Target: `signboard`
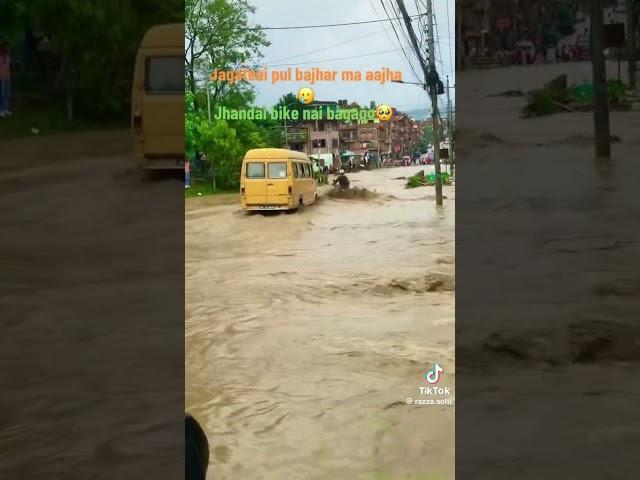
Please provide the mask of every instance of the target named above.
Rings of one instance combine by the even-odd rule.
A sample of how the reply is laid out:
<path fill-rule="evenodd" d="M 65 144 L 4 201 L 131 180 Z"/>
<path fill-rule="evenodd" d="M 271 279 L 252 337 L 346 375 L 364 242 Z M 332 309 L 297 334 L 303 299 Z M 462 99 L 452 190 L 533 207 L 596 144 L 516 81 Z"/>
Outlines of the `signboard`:
<path fill-rule="evenodd" d="M 617 23 L 615 24 L 610 24 L 604 25 L 605 41 L 605 48 L 616 47 L 622 47 L 625 43 L 625 29 L 623 23 Z"/>

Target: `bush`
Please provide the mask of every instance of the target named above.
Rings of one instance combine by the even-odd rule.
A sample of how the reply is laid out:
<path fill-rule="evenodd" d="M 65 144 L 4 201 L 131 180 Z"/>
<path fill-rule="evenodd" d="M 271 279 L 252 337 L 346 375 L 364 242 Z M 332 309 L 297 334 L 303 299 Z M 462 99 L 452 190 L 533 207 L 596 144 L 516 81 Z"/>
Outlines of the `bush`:
<path fill-rule="evenodd" d="M 541 89 L 536 91 L 532 92 L 529 105 L 528 106 L 531 113 L 535 115 L 547 115 L 556 112 L 558 109 L 554 103 L 555 99 L 553 93 L 545 89 Z"/>
<path fill-rule="evenodd" d="M 614 104 L 618 104 L 623 98 L 627 91 L 627 86 L 619 80 L 610 80 L 608 83 L 608 95 L 610 103 Z"/>
<path fill-rule="evenodd" d="M 409 177 L 409 178 L 406 185 L 407 188 L 416 188 L 425 185 L 424 180 L 424 178 L 420 178 L 417 176 L 411 176 L 413 177 Z"/>
<path fill-rule="evenodd" d="M 572 86 L 569 90 L 569 95 L 572 100 L 580 104 L 589 105 L 593 104 L 594 98 L 594 89 L 593 85 L 589 83 Z M 607 85 L 609 101 L 612 104 L 619 104 L 627 91 L 627 86 L 619 80 L 609 80 Z"/>

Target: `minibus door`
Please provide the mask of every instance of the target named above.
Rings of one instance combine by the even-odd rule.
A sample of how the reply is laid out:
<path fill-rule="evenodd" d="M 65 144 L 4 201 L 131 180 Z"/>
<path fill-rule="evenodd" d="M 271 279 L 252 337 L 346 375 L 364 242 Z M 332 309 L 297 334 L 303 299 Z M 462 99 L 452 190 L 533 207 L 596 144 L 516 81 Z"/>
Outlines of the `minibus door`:
<path fill-rule="evenodd" d="M 267 201 L 267 180 L 265 177 L 265 163 L 261 162 L 247 162 L 245 166 L 244 179 L 244 185 L 245 202 L 249 205 L 264 205 Z"/>
<path fill-rule="evenodd" d="M 142 112 L 142 124 L 144 139 L 144 152 L 147 158 L 172 159 L 176 166 L 182 167 L 184 159 L 184 57 L 176 55 L 171 57 L 164 51 L 155 49 L 146 51 L 144 68 L 145 72 Z"/>
<path fill-rule="evenodd" d="M 271 162 L 267 164 L 267 177 L 266 181 L 267 189 L 267 205 L 287 205 L 289 202 L 289 177 L 291 172 L 288 171 L 287 162 L 283 161 L 281 162 Z"/>

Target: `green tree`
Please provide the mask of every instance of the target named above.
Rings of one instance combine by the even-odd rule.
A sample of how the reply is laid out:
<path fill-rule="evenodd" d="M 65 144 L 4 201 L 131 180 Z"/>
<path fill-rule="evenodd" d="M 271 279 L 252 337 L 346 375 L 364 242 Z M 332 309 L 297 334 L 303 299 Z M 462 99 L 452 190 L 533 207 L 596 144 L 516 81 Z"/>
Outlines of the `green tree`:
<path fill-rule="evenodd" d="M 145 33 L 151 26 L 161 23 L 172 23 L 182 21 L 184 14 L 182 3 L 176 0 L 165 1 L 155 0 L 112 0 L 108 2 L 89 2 L 84 0 L 15 0 L 11 2 L 5 2 L 1 9 L 0 21 L 5 22 L 8 18 L 12 22 L 16 36 L 21 35 L 29 28 L 50 35 L 53 54 L 59 65 L 58 83 L 53 87 L 64 91 L 67 114 L 71 120 L 76 112 L 88 117 L 104 118 L 129 116 L 131 84 L 135 58 L 140 41 Z"/>
<path fill-rule="evenodd" d="M 242 156 L 246 151 L 237 135 L 236 130 L 230 127 L 226 121 L 222 120 L 210 125 L 206 120 L 201 120 L 197 127 L 198 141 L 202 152 L 206 154 L 209 168 L 208 177 L 215 179 L 215 185 L 221 189 L 234 189 L 239 185 L 240 167 Z"/>
<path fill-rule="evenodd" d="M 249 16 L 256 9 L 245 0 L 185 0 L 185 29 L 186 73 L 188 89 L 193 93 L 194 108 L 198 109 L 202 104 L 197 94 L 199 83 L 206 79 L 212 70 L 236 70 L 241 67 L 247 66 L 262 56 L 261 49 L 269 45 L 261 28 L 250 26 Z M 230 86 L 228 82 L 216 82 L 211 85 L 211 103 L 216 104 Z M 245 82 L 234 84 L 236 89 L 245 89 L 251 87 Z"/>
<path fill-rule="evenodd" d="M 207 160 L 203 162 L 202 169 L 196 168 L 192 172 L 195 179 L 215 185 L 219 189 L 236 189 L 239 185 L 240 169 L 243 157 L 247 150 L 254 148 L 277 147 L 282 146 L 282 139 L 277 128 L 277 121 L 270 119 L 251 121 L 247 120 L 225 121 L 217 121 L 209 122 L 208 117 L 202 109 L 196 110 L 193 100 L 193 95 L 188 89 L 185 94 L 185 141 L 187 154 L 193 159 L 198 151 L 206 154 Z M 226 105 L 237 103 L 244 104 L 246 97 L 242 95 L 238 97 L 231 94 L 229 98 L 225 97 L 219 100 Z"/>

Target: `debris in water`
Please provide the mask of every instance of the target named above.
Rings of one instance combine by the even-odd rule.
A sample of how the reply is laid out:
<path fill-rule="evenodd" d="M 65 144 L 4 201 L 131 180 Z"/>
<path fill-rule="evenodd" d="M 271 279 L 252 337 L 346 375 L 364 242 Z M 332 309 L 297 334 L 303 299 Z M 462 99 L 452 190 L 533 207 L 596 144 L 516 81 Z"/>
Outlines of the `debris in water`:
<path fill-rule="evenodd" d="M 378 196 L 378 195 L 375 191 L 371 191 L 365 188 L 356 187 L 352 187 L 347 189 L 333 188 L 327 195 L 333 198 L 348 199 L 354 199 L 365 200 L 374 198 Z"/>
<path fill-rule="evenodd" d="M 404 188 L 416 188 L 422 186 L 430 186 L 435 185 L 435 173 L 425 175 L 424 170 L 421 170 L 415 175 L 409 178 Z M 451 180 L 448 173 L 444 172 L 440 172 L 441 180 L 443 185 L 451 185 Z"/>
<path fill-rule="evenodd" d="M 377 285 L 373 288 L 373 292 L 380 295 L 390 295 L 398 291 L 408 293 L 423 293 L 445 291 L 454 291 L 454 282 L 453 277 L 447 275 L 435 274 L 429 274 L 419 278 L 409 279 L 392 279 L 388 284 Z"/>
<path fill-rule="evenodd" d="M 491 94 L 487 96 L 491 97 L 523 97 L 524 95 L 523 91 L 518 89 L 519 90 L 510 90 L 495 94 Z"/>

